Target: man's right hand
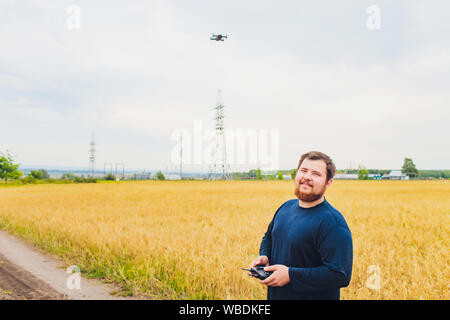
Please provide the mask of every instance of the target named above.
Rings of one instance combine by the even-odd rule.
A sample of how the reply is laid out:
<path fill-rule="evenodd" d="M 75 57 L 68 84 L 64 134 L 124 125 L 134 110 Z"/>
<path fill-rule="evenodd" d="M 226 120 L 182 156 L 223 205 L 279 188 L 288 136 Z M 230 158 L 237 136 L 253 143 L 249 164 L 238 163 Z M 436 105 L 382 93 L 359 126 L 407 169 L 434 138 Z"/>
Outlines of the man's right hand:
<path fill-rule="evenodd" d="M 252 268 L 258 265 L 263 265 L 268 266 L 269 264 L 269 260 L 267 256 L 260 256 L 257 258 L 251 263 L 250 268 Z"/>

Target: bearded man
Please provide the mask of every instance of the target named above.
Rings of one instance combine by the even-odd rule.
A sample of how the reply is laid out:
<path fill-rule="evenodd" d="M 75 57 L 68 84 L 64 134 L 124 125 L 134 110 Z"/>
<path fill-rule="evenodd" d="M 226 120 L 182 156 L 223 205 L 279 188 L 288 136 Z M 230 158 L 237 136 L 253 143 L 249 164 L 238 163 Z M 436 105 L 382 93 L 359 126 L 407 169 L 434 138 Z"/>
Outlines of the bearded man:
<path fill-rule="evenodd" d="M 324 198 L 325 191 L 331 186 L 336 168 L 331 158 L 320 152 L 312 151 L 302 155 L 299 161 L 295 181 L 295 194 L 297 198 L 285 202 L 276 212 L 262 240 L 260 247 L 260 256 L 252 262 L 251 267 L 258 265 L 266 265 L 265 271 L 274 271 L 269 277 L 259 282 L 268 286 L 267 299 L 311 299 L 318 300 L 331 299 L 340 300 L 340 288 L 348 286 L 351 278 L 353 258 L 353 249 L 351 233 L 343 216 Z"/>

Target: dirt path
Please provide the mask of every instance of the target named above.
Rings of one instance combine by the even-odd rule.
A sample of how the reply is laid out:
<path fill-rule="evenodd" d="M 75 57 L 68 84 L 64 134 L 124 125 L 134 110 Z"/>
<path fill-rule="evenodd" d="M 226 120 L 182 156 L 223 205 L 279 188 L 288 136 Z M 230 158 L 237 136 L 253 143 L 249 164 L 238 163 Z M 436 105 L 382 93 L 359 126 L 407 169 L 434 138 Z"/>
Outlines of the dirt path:
<path fill-rule="evenodd" d="M 40 280 L 30 273 L 18 266 L 5 259 L 4 256 L 0 255 L 0 300 L 47 300 L 52 300 L 59 299 L 57 300 L 68 299 L 65 295 L 61 294 L 44 282 Z"/>
<path fill-rule="evenodd" d="M 61 262 L 56 258 L 34 247 L 20 239 L 15 237 L 4 231 L 0 230 L 0 300 L 35 299 L 43 300 L 56 299 L 87 300 L 122 300 L 127 298 L 114 295 L 119 289 L 111 285 L 103 283 L 97 280 L 90 279 L 86 279 L 76 274 L 67 273 L 65 268 L 61 268 Z M 74 279 L 73 276 L 78 276 L 79 281 L 69 281 L 68 283 L 69 278 Z"/>

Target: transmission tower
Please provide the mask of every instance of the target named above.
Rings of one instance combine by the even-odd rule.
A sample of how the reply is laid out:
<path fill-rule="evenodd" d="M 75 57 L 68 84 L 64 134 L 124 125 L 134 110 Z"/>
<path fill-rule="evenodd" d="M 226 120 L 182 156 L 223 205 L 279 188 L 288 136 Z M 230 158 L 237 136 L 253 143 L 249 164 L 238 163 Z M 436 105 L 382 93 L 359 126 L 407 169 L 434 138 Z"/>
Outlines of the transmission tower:
<path fill-rule="evenodd" d="M 182 134 L 180 134 L 180 163 L 179 170 L 180 178 L 182 181 Z"/>
<path fill-rule="evenodd" d="M 210 164 L 209 169 L 208 180 L 216 180 L 220 179 L 229 180 L 231 179 L 226 159 L 226 148 L 224 132 L 224 107 L 221 90 L 219 90 L 217 100 L 216 107 L 214 108 L 215 112 L 215 131 L 216 131 L 214 147 L 212 151 L 212 161 Z"/>
<path fill-rule="evenodd" d="M 109 173 L 108 174 L 112 175 L 113 173 L 113 164 L 111 163 L 104 163 L 104 177 L 106 177 L 106 172 L 108 171 Z"/>
<path fill-rule="evenodd" d="M 95 160 L 96 146 L 94 133 L 92 133 L 89 152 L 89 172 L 92 178 L 93 176 L 94 178 L 95 168 Z"/>
<path fill-rule="evenodd" d="M 125 163 L 116 163 L 115 166 L 115 173 L 116 179 L 118 178 L 124 180 L 125 178 Z M 119 178 L 120 169 L 122 169 L 122 173 L 121 178 Z"/>

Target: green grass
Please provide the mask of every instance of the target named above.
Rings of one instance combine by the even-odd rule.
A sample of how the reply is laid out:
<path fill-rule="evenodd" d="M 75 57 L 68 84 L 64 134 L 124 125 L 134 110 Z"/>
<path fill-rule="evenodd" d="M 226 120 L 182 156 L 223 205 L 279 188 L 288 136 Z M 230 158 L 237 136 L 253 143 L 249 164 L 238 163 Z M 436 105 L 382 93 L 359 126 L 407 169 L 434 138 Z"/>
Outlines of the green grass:
<path fill-rule="evenodd" d="M 84 247 L 82 244 L 72 243 L 63 237 L 58 235 L 40 231 L 24 226 L 12 225 L 5 218 L 0 218 L 0 230 L 5 230 L 22 238 L 29 243 L 45 251 L 62 260 L 64 269 L 71 265 L 76 265 L 80 268 L 81 274 L 87 278 L 93 278 L 101 280 L 106 283 L 113 283 L 121 289 L 114 293 L 120 296 L 132 296 L 138 299 L 144 297 L 154 299 L 215 299 L 219 298 L 204 291 L 196 292 L 194 296 L 190 296 L 186 293 L 188 288 L 192 284 L 187 282 L 185 278 L 185 266 L 179 266 L 174 260 L 167 257 L 154 257 L 147 263 L 136 261 L 135 258 L 125 252 L 115 253 L 97 248 Z"/>

